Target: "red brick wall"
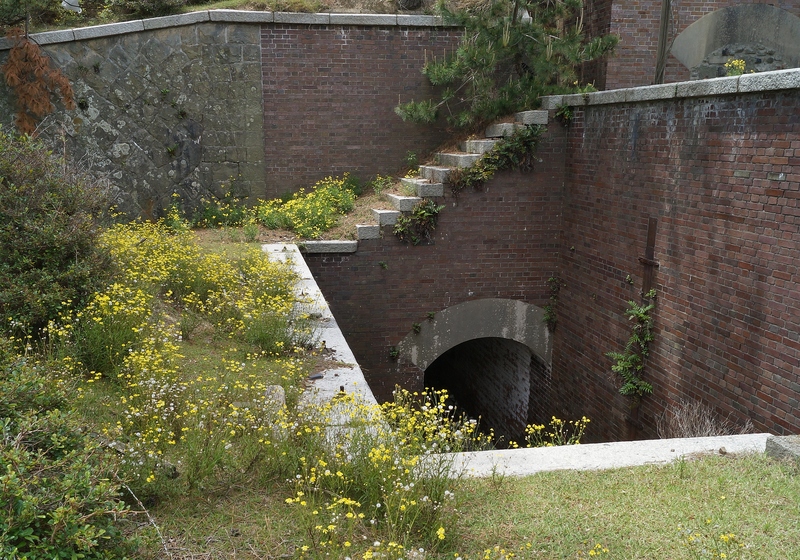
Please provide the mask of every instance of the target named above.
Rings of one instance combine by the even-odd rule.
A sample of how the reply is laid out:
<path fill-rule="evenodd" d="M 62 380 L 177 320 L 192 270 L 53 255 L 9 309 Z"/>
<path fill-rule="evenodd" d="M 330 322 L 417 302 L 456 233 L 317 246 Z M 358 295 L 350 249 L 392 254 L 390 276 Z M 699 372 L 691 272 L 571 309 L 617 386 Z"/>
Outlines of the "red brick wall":
<path fill-rule="evenodd" d="M 610 59 L 607 67 L 605 89 L 612 89 L 653 84 L 656 62 L 661 8 L 662 0 L 613 0 L 611 11 L 610 32 L 619 36 L 620 40 L 615 56 Z M 716 10 L 743 3 L 738 0 L 673 0 L 669 40 L 671 40 L 699 18 Z M 683 81 L 689 79 L 689 70 L 669 54 L 665 74 L 665 82 Z M 796 0 L 749 0 L 748 3 L 766 3 L 800 16 L 800 3 Z M 600 4 L 605 4 L 605 0 L 600 0 Z"/>
<path fill-rule="evenodd" d="M 573 403 L 561 413 L 591 417 L 593 438 L 608 439 L 656 435 L 655 422 L 666 404 L 686 399 L 701 400 L 724 414 L 731 413 L 740 423 L 749 417 L 758 429 L 778 433 L 797 433 L 800 427 L 797 410 L 800 387 L 800 258 L 800 177 L 795 168 L 800 162 L 800 95 L 796 92 L 597 107 L 577 110 L 569 134 L 560 273 L 567 284 L 561 291 L 559 326 L 554 337 L 553 388 L 562 392 L 558 404 Z M 623 317 L 627 300 L 638 300 L 644 266 L 636 260 L 644 254 L 649 216 L 659 218 L 654 258 L 660 262 L 655 278 L 658 291 L 655 340 L 645 376 L 655 387 L 654 395 L 645 399 L 639 412 L 642 429 L 633 434 L 628 428 L 627 400 L 616 393 L 620 382 L 610 371 L 611 361 L 604 353 L 622 348 L 630 332 L 630 322 Z M 635 285 L 625 282 L 629 274 Z"/>
<path fill-rule="evenodd" d="M 322 177 L 350 172 L 366 180 L 379 173 L 388 174 L 402 168 L 408 150 L 421 155 L 433 149 L 446 138 L 444 127 L 436 128 L 403 123 L 393 110 L 399 101 L 422 100 L 435 94 L 421 70 L 426 57 L 440 56 L 457 45 L 462 32 L 454 28 L 433 28 L 322 26 L 276 24 L 262 26 L 262 67 L 264 91 L 266 170 L 266 196 L 274 196 L 309 186 Z"/>
<path fill-rule="evenodd" d="M 405 246 L 385 227 L 384 239 L 360 241 L 358 252 L 347 255 L 310 254 L 305 258 L 378 399 L 389 399 L 396 383 L 415 389 L 423 387 L 421 375 L 389 359 L 389 348 L 398 344 L 412 329 L 412 323 L 425 321 L 428 314 L 466 301 L 485 298 L 503 298 L 516 299 L 541 306 L 547 303 L 548 293 L 546 281 L 557 270 L 561 221 L 559 209 L 563 182 L 563 130 L 542 144 L 538 154 L 542 161 L 529 173 L 507 172 L 499 173 L 483 192 L 464 192 L 456 199 L 448 191 L 442 203 L 447 207 L 441 212 L 433 246 Z"/>

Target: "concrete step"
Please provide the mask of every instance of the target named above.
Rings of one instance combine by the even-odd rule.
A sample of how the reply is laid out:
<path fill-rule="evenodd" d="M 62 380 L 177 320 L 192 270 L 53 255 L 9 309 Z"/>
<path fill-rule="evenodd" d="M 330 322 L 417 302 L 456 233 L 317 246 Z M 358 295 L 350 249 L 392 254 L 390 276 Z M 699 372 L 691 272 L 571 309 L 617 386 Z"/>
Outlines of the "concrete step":
<path fill-rule="evenodd" d="M 480 154 L 466 153 L 438 153 L 437 158 L 440 165 L 448 167 L 459 168 L 464 168 L 469 167 L 475 163 L 481 156 Z"/>
<path fill-rule="evenodd" d="M 518 113 L 515 116 L 516 123 L 527 125 L 546 125 L 548 122 L 548 110 L 532 110 Z"/>
<path fill-rule="evenodd" d="M 437 166 L 423 166 L 425 165 L 419 167 L 421 176 L 433 183 L 447 183 L 450 172 L 451 174 L 451 169 L 447 167 Z"/>
<path fill-rule="evenodd" d="M 460 143 L 460 149 L 464 152 L 474 154 L 483 154 L 491 150 L 498 141 L 495 139 L 484 139 L 480 140 L 468 140 Z"/>
<path fill-rule="evenodd" d="M 387 225 L 394 225 L 401 214 L 401 212 L 396 210 L 383 210 L 373 209 L 372 211 L 374 216 L 380 227 Z"/>
<path fill-rule="evenodd" d="M 401 178 L 401 184 L 407 187 L 412 188 L 418 197 L 440 197 L 444 195 L 443 183 L 431 183 L 428 179 L 420 178 Z"/>
<path fill-rule="evenodd" d="M 374 224 L 356 224 L 356 236 L 358 240 L 372 239 L 376 239 L 380 238 L 380 225 Z"/>
<path fill-rule="evenodd" d="M 498 138 L 510 136 L 519 128 L 523 125 L 513 123 L 501 123 L 497 124 L 491 125 L 485 130 L 485 136 L 488 138 Z"/>
<path fill-rule="evenodd" d="M 422 198 L 413 196 L 404 196 L 387 193 L 383 196 L 393 205 L 395 209 L 404 212 L 411 212 L 416 204 L 422 201 Z"/>

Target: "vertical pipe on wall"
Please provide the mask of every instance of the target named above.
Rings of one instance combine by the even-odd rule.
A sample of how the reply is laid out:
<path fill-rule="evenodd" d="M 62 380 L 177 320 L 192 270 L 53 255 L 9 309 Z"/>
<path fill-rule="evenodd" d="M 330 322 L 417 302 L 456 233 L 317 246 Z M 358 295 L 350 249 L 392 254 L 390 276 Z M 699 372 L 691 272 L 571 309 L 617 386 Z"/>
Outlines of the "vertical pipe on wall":
<path fill-rule="evenodd" d="M 656 67 L 653 84 L 660 84 L 664 82 L 664 76 L 667 54 L 667 48 L 669 25 L 671 6 L 671 0 L 662 0 L 658 43 Z"/>

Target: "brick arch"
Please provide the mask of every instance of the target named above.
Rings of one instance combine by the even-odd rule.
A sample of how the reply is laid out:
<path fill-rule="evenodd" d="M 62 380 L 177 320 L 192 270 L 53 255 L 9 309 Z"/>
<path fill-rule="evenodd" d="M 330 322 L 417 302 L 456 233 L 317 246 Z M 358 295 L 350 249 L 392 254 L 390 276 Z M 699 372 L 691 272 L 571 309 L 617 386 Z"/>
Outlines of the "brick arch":
<path fill-rule="evenodd" d="M 551 335 L 544 321 L 544 312 L 540 307 L 517 300 L 492 298 L 469 301 L 452 306 L 436 313 L 433 319 L 420 324 L 418 333 L 412 331 L 398 344 L 401 359 L 424 370 L 444 353 L 458 345 L 471 340 L 486 338 L 498 338 L 514 340 L 524 345 L 549 367 L 552 362 L 552 342 Z"/>
<path fill-rule="evenodd" d="M 800 33 L 800 18 L 787 11 L 768 4 L 740 4 L 717 10 L 702 17 L 690 25 L 676 37 L 670 52 L 685 66 L 690 69 L 697 67 L 707 56 L 715 51 L 733 43 L 748 44 L 759 43 L 773 48 L 781 54 L 788 67 L 800 66 L 800 42 L 796 41 Z"/>

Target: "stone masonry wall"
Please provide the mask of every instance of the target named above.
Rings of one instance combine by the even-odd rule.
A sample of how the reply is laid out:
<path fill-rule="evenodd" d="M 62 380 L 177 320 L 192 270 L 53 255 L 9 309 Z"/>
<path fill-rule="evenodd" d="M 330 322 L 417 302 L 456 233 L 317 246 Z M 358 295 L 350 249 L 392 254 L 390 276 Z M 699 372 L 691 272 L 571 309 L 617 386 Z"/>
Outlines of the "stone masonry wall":
<path fill-rule="evenodd" d="M 656 421 L 666 405 L 685 400 L 700 401 L 741 423 L 751 418 L 757 430 L 783 434 L 800 431 L 797 409 L 800 396 L 800 178 L 800 92 L 789 90 L 578 107 L 569 130 L 559 271 L 566 284 L 561 291 L 553 357 L 553 386 L 558 404 L 574 403 L 561 413 L 592 418 L 591 437 L 609 440 L 656 435 Z M 617 393 L 620 382 L 611 372 L 606 352 L 623 348 L 632 324 L 622 316 L 629 300 L 640 302 L 644 266 L 637 259 L 644 256 L 649 217 L 659 219 L 655 246 L 657 303 L 655 339 L 644 377 L 654 384 L 654 396 L 645 398 L 637 417 L 628 410 L 629 401 Z M 733 78 L 707 87 L 737 87 Z M 769 79 L 766 75 L 754 75 L 747 83 Z"/>
<path fill-rule="evenodd" d="M 605 89 L 626 88 L 653 84 L 655 71 L 662 0 L 613 0 L 610 16 L 610 32 L 619 36 L 620 41 L 615 54 L 609 61 L 606 70 Z M 743 3 L 738 0 L 672 0 L 671 23 L 668 41 L 672 40 L 685 29 L 701 17 L 716 10 Z M 669 54 L 665 73 L 665 82 L 677 82 L 689 79 L 689 70 Z M 800 3 L 796 0 L 749 0 L 750 4 L 770 4 L 800 17 Z M 595 3 L 605 4 L 605 0 L 596 0 Z"/>
<path fill-rule="evenodd" d="M 156 217 L 171 203 L 176 192 L 186 207 L 196 207 L 202 198 L 217 198 L 229 193 L 252 201 L 311 186 L 317 179 L 349 171 L 362 179 L 399 170 L 408 150 L 423 155 L 444 139 L 444 130 L 405 124 L 392 111 L 398 100 L 421 99 L 433 93 L 420 71 L 426 56 L 441 56 L 461 35 L 432 16 L 283 14 L 218 10 L 87 28 L 44 33 L 33 36 L 71 80 L 78 108 L 71 112 L 60 111 L 44 120 L 39 130 L 72 160 L 105 175 L 116 188 L 118 208 L 133 216 Z M 13 122 L 13 103 L 4 83 L 0 87 L 0 123 L 9 128 Z M 9 44 L 0 39 L 0 63 Z"/>

